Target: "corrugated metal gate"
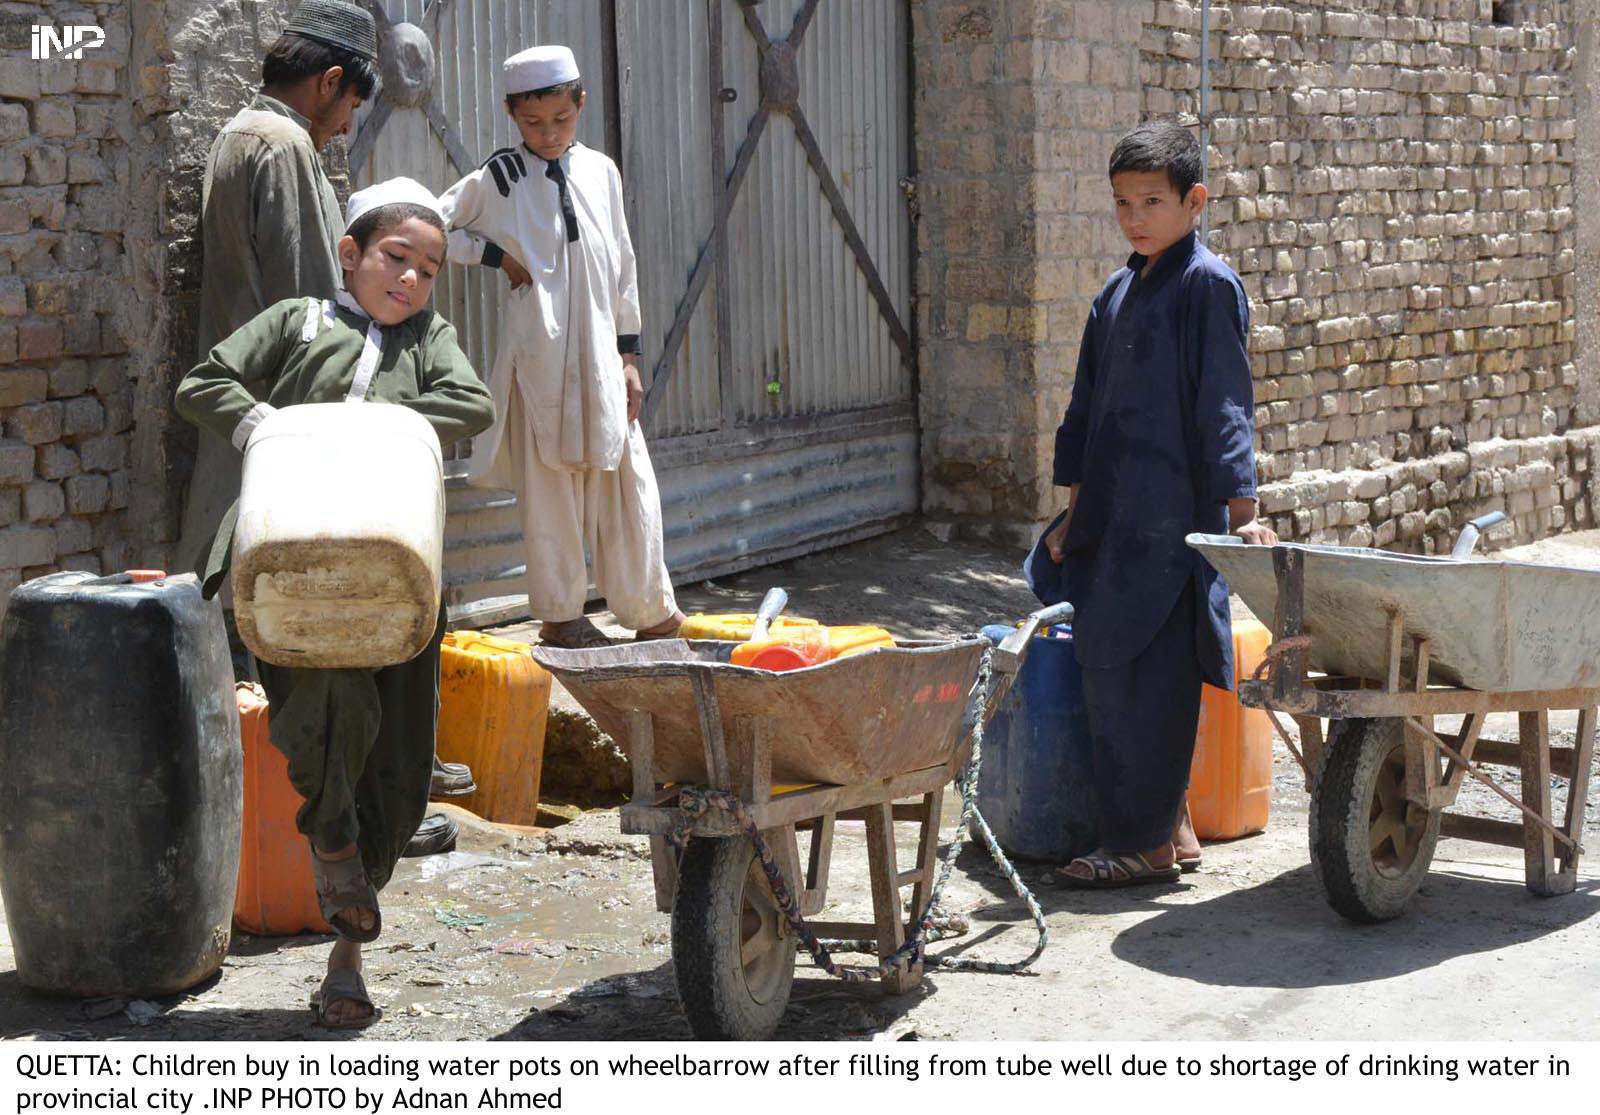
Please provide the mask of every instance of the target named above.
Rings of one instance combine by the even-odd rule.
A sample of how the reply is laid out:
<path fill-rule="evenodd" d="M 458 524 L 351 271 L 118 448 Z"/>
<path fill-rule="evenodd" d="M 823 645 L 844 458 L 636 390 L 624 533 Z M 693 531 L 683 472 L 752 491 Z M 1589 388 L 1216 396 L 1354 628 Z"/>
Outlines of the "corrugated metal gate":
<path fill-rule="evenodd" d="M 900 183 L 909 170 L 908 15 L 900 0 L 373 0 L 385 32 L 388 90 L 358 120 L 351 160 L 358 184 L 404 172 L 440 189 L 515 136 L 500 99 L 500 60 L 523 46 L 560 41 L 574 47 L 590 95 L 579 138 L 617 157 L 624 178 L 645 316 L 646 429 L 662 489 L 669 565 L 680 582 L 758 565 L 888 529 L 916 509 L 918 461 L 912 348 L 907 333 L 911 309 L 911 225 Z M 521 608 L 523 556 L 513 498 L 453 487 L 446 566 L 451 601 L 463 618 L 489 619 Z M 475 363 L 491 366 L 505 282 L 497 273 L 451 267 L 436 288 L 435 304 L 455 322 Z M 419 26 L 437 48 L 432 82 L 416 81 L 418 38 L 403 22 Z"/>

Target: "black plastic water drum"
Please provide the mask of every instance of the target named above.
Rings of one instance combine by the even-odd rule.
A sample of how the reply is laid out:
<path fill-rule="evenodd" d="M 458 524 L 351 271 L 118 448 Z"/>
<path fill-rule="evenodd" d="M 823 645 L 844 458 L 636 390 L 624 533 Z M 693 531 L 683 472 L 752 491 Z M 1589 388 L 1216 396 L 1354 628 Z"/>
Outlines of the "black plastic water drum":
<path fill-rule="evenodd" d="M 76 996 L 159 996 L 192 987 L 218 971 L 228 949 L 240 846 L 242 758 L 227 636 L 219 603 L 204 601 L 192 574 L 139 583 L 127 573 L 106 577 L 67 571 L 27 582 L 12 593 L 0 631 L 0 887 L 20 981 L 33 989 Z"/>

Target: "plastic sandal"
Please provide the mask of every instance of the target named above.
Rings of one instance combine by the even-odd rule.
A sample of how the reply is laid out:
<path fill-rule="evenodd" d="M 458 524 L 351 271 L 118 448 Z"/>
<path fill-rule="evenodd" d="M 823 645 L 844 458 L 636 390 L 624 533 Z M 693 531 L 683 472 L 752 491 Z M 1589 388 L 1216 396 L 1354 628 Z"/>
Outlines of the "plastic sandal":
<path fill-rule="evenodd" d="M 366 943 L 376 940 L 381 934 L 382 922 L 377 893 L 368 879 L 359 853 L 342 860 L 332 861 L 325 859 L 313 850 L 312 863 L 319 907 L 323 915 L 339 936 L 353 942 Z M 340 916 L 341 911 L 351 908 L 369 909 L 374 913 L 374 922 L 370 929 L 364 929 Z"/>
<path fill-rule="evenodd" d="M 353 968 L 337 968 L 327 974 L 312 1001 L 313 1008 L 316 1012 L 316 1025 L 332 1030 L 364 1030 L 378 1020 L 379 1012 L 369 994 L 361 972 Z M 328 1008 L 337 1002 L 350 1002 L 370 1008 L 369 1013 L 338 1021 L 329 1020 Z"/>

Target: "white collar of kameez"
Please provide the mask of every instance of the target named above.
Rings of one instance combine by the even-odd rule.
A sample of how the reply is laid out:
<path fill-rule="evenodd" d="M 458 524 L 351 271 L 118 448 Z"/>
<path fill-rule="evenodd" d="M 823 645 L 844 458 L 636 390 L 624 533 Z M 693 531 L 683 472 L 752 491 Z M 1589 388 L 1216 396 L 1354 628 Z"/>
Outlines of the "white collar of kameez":
<path fill-rule="evenodd" d="M 381 357 L 383 336 L 380 324 L 369 315 L 346 289 L 341 289 L 336 296 L 337 304 L 368 322 L 362 355 L 359 359 L 352 383 L 346 397 L 345 402 L 359 402 L 364 401 Z"/>
<path fill-rule="evenodd" d="M 371 321 L 371 315 L 364 310 L 347 289 L 340 289 L 336 297 L 337 304 L 347 310 L 357 315 L 365 321 Z"/>
<path fill-rule="evenodd" d="M 576 146 L 576 142 L 568 147 L 556 160 L 548 160 L 535 152 L 524 142 L 520 145 L 527 155 L 548 167 L 549 163 L 553 161 L 560 164 L 564 173 L 570 172 L 571 164 L 571 154 Z"/>

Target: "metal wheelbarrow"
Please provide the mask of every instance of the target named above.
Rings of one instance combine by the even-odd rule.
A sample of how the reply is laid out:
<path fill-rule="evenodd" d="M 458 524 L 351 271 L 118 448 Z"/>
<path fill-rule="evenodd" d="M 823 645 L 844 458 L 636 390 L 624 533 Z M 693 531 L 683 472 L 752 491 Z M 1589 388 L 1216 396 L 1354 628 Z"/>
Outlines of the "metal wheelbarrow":
<path fill-rule="evenodd" d="M 1398 917 L 1425 877 L 1440 835 L 1524 849 L 1526 886 L 1540 896 L 1575 890 L 1600 693 L 1600 648 L 1592 634 L 1600 623 L 1600 571 L 1471 559 L 1479 533 L 1505 518 L 1498 512 L 1468 524 L 1450 557 L 1427 557 L 1374 550 L 1289 544 L 1250 547 L 1229 536 L 1191 535 L 1187 541 L 1213 565 L 1258 616 L 1271 618 L 1275 640 L 1256 678 L 1239 680 L 1240 702 L 1266 710 L 1307 774 L 1311 855 L 1333 908 L 1353 921 L 1372 922 Z M 1484 783 L 1520 811 L 1519 823 L 1448 812 L 1468 775 Z M 1569 708 L 1580 712 L 1575 745 L 1552 747 L 1548 714 Z M 1481 738 L 1488 713 L 1518 712 L 1519 739 L 1502 741 Z M 1501 788 L 1480 769 L 1485 764 L 1517 768 L 1521 775 L 1520 800 Z M 1551 774 L 1569 779 L 1566 808 L 1559 818 L 1552 809 Z M 1303 755 L 1276 719 L 1281 711 L 1299 726 Z M 1436 717 L 1461 716 L 1458 730 L 1441 734 Z"/>
<path fill-rule="evenodd" d="M 1009 686 L 1038 627 L 1070 618 L 1070 606 L 1039 611 L 997 648 L 979 638 L 878 649 L 807 668 L 778 673 L 729 664 L 733 643 L 671 640 L 584 650 L 533 649 L 533 655 L 628 753 L 633 779 L 631 801 L 621 809 L 622 832 L 649 835 L 657 908 L 672 915 L 671 947 L 680 1001 L 697 1038 L 769 1038 L 788 1004 L 799 941 L 783 909 L 788 896 L 807 920 L 825 905 L 835 823 L 843 818 L 865 821 L 874 918 L 870 923 L 806 921 L 813 937 L 873 941 L 884 986 L 897 994 L 915 988 L 924 972 L 920 954 L 903 955 L 934 888 L 943 793 L 971 754 L 974 727 L 992 714 Z M 896 848 L 895 821 L 918 824 L 914 866 L 902 870 Z M 912 887 L 910 925 L 902 912 L 901 889 Z M 764 864 L 751 833 L 758 833 L 774 864 Z M 981 668 L 992 653 L 992 683 Z M 809 838 L 804 859 L 798 837 L 803 830 Z"/>

